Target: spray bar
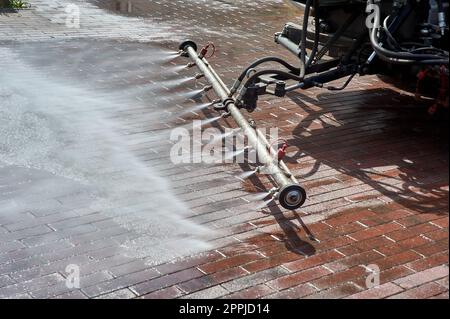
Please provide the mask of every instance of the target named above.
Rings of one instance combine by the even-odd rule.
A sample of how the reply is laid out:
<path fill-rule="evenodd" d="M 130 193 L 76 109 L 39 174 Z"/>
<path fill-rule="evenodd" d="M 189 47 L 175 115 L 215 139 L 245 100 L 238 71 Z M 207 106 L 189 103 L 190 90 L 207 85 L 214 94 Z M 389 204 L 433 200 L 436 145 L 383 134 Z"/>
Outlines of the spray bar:
<path fill-rule="evenodd" d="M 288 166 L 284 165 L 282 170 L 278 165 L 268 149 L 267 142 L 259 136 L 257 129 L 248 122 L 235 104 L 235 100 L 230 95 L 230 91 L 223 82 L 204 57 L 204 53 L 197 54 L 197 45 L 191 41 L 184 41 L 179 47 L 183 56 L 190 57 L 195 65 L 198 67 L 212 87 L 226 108 L 237 124 L 247 136 L 249 142 L 256 151 L 261 162 L 264 166 L 266 171 L 272 176 L 277 185 L 275 197 L 278 199 L 282 207 L 290 210 L 294 210 L 302 206 L 306 199 L 306 193 L 304 189 L 296 183 L 293 182 L 292 175 L 286 170 Z"/>

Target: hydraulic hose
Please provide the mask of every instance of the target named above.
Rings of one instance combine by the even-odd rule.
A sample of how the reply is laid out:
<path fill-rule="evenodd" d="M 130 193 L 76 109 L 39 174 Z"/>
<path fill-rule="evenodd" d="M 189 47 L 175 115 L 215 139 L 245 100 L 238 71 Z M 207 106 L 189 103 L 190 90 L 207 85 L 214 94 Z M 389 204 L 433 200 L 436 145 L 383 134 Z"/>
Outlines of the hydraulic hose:
<path fill-rule="evenodd" d="M 314 12 L 314 26 L 315 24 L 314 42 L 313 47 L 308 60 L 306 64 L 306 69 L 309 67 L 314 60 L 318 50 L 319 41 L 320 33 L 320 21 L 318 13 L 318 0 L 313 0 Z"/>
<path fill-rule="evenodd" d="M 300 82 L 303 81 L 303 77 L 297 76 L 291 73 L 285 72 L 286 71 L 277 70 L 273 69 L 275 70 L 264 70 L 257 72 L 251 76 L 248 80 L 244 85 L 245 88 L 247 88 L 252 84 L 253 84 L 258 77 L 269 74 L 274 74 L 283 76 L 287 78 L 288 79 L 295 80 Z"/>
<path fill-rule="evenodd" d="M 300 44 L 300 58 L 302 62 L 306 65 L 307 65 L 306 58 L 306 45 L 307 31 L 309 19 L 309 15 L 311 6 L 313 0 L 307 0 L 305 4 L 305 8 L 303 22 L 302 32 L 302 36 Z"/>
<path fill-rule="evenodd" d="M 390 18 L 390 16 L 388 16 L 384 19 L 383 24 L 384 31 L 387 37 L 387 41 L 391 48 L 399 49 L 404 50 L 398 43 L 390 31 L 388 25 L 387 21 L 388 22 Z"/>
<path fill-rule="evenodd" d="M 250 70 L 261 64 L 268 62 L 274 62 L 278 63 L 282 65 L 288 69 L 293 73 L 298 75 L 300 74 L 302 70 L 301 69 L 303 68 L 297 68 L 280 58 L 271 56 L 269 57 L 262 58 L 256 61 L 249 66 L 242 72 L 238 78 L 239 81 L 242 81 L 245 77 L 249 70 Z"/>
<path fill-rule="evenodd" d="M 442 56 L 430 54 L 415 54 L 407 52 L 398 52 L 392 51 L 382 47 L 378 44 L 379 40 L 377 36 L 378 27 L 380 26 L 380 11 L 376 10 L 374 14 L 374 27 L 371 29 L 369 29 L 369 36 L 371 44 L 376 53 L 384 60 L 388 61 L 392 63 L 411 63 L 434 64 L 448 64 L 448 60 L 442 59 Z M 370 3 L 373 1 L 369 0 L 368 2 Z"/>
<path fill-rule="evenodd" d="M 277 57 L 270 56 L 270 57 L 261 58 L 253 63 L 244 70 L 237 79 L 234 83 L 229 94 L 230 98 L 239 88 L 241 84 L 245 77 L 251 69 L 255 68 L 255 67 L 267 62 L 275 62 L 285 67 L 291 71 L 294 75 L 298 75 L 300 78 L 304 78 L 305 74 L 305 68 L 304 64 L 301 60 L 299 69 L 295 67 L 290 64 L 282 59 Z"/>

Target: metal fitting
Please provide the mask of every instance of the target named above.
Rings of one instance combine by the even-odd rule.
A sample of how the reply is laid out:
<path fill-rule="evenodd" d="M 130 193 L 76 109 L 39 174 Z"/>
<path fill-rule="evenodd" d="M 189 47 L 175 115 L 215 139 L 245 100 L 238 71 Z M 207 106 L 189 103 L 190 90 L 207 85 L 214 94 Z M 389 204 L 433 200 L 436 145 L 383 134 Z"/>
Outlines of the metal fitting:
<path fill-rule="evenodd" d="M 221 114 L 221 118 L 226 118 L 232 115 L 231 114 L 230 112 L 225 112 Z"/>
<path fill-rule="evenodd" d="M 197 73 L 194 77 L 197 81 L 199 79 L 205 76 L 204 75 L 203 73 Z"/>
<path fill-rule="evenodd" d="M 249 120 L 248 118 L 248 122 L 252 128 L 256 129 L 256 124 L 255 120 L 254 120 L 250 118 Z"/>
<path fill-rule="evenodd" d="M 233 85 L 228 96 L 230 97 L 234 95 L 239 87 L 241 83 L 241 81 L 237 80 L 236 80 Z"/>
<path fill-rule="evenodd" d="M 269 190 L 269 195 L 275 198 L 276 198 L 278 194 L 279 188 L 275 187 L 273 187 L 273 188 Z"/>
<path fill-rule="evenodd" d="M 206 85 L 203 89 L 203 92 L 207 92 L 211 90 L 212 88 L 213 90 L 213 86 L 211 85 L 207 86 Z"/>

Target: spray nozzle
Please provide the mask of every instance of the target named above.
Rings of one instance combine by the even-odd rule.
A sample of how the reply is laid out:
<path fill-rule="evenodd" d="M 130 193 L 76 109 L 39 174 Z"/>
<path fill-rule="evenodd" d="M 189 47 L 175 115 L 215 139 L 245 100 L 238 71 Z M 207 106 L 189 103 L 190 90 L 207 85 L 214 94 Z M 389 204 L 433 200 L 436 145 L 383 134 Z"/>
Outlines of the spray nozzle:
<path fill-rule="evenodd" d="M 221 118 L 226 118 L 230 116 L 231 114 L 231 112 L 225 112 L 221 114 Z"/>
<path fill-rule="evenodd" d="M 275 187 L 273 187 L 273 188 L 269 190 L 269 195 L 274 198 L 276 198 L 278 194 L 279 188 Z"/>
<path fill-rule="evenodd" d="M 197 80 L 205 76 L 203 73 L 199 73 L 195 74 L 194 78 Z"/>
<path fill-rule="evenodd" d="M 202 91 L 205 92 L 211 91 L 210 90 L 214 87 L 210 85 L 209 86 L 205 86 Z"/>

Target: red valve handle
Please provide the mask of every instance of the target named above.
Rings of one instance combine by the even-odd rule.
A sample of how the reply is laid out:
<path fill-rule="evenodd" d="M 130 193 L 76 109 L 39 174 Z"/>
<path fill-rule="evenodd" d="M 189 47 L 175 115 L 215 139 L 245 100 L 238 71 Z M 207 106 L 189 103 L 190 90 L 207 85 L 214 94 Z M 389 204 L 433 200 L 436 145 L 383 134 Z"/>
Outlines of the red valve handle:
<path fill-rule="evenodd" d="M 278 159 L 279 161 L 283 159 L 285 157 L 287 148 L 288 148 L 288 146 L 287 142 L 284 142 L 282 146 L 278 149 L 278 155 L 277 153 Z"/>
<path fill-rule="evenodd" d="M 209 42 L 201 49 L 199 57 L 203 58 L 203 57 L 210 58 L 214 56 L 216 52 L 216 48 L 214 44 L 211 42 Z M 206 57 L 207 52 L 208 53 L 210 46 L 212 49 L 212 53 L 208 56 Z"/>
<path fill-rule="evenodd" d="M 269 154 L 271 152 L 273 144 L 281 142 L 282 143 L 281 147 L 279 147 L 277 151 L 277 155 L 278 161 L 282 160 L 285 156 L 287 151 L 287 149 L 289 146 L 286 140 L 282 139 L 278 139 L 278 140 L 272 143 L 271 144 L 268 150 L 269 150 Z"/>

